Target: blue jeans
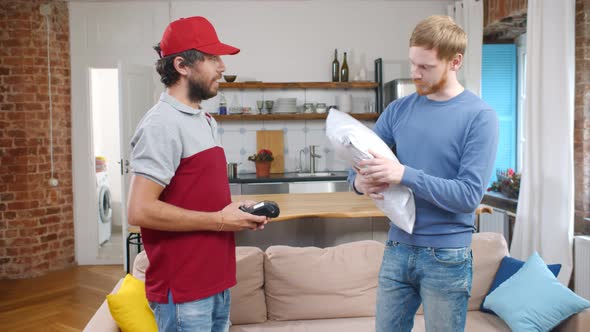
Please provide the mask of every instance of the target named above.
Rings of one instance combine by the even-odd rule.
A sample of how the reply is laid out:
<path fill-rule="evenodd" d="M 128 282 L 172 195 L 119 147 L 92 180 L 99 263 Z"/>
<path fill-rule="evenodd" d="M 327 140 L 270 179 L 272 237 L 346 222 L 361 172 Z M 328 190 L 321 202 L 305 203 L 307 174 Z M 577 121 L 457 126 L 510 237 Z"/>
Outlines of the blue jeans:
<path fill-rule="evenodd" d="M 436 331 L 447 332 L 463 331 L 465 326 L 467 306 L 472 284 L 472 254 L 470 248 L 436 248 L 420 247 L 388 241 L 386 246 L 380 271 L 377 295 L 376 322 L 376 332 L 410 332 L 413 326 L 415 314 L 421 303 L 423 303 L 426 332 Z"/>
<path fill-rule="evenodd" d="M 169 292 L 168 299 L 168 303 L 163 303 L 149 302 L 150 307 L 154 313 L 158 327 L 158 332 L 178 332 L 182 331 L 201 332 L 227 332 L 229 329 L 230 293 L 228 288 L 226 290 L 206 298 L 195 301 L 177 304 L 174 304 L 171 291 Z"/>

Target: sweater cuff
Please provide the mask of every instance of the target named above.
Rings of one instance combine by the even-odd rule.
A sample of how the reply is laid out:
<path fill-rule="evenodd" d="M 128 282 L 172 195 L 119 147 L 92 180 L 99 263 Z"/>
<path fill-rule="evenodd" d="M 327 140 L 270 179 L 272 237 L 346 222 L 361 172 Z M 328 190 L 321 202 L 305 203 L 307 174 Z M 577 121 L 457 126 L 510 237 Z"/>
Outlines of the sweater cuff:
<path fill-rule="evenodd" d="M 400 183 L 405 186 L 411 188 L 415 187 L 419 179 L 420 175 L 422 171 L 406 166 L 403 167 L 405 167 L 403 176 Z"/>

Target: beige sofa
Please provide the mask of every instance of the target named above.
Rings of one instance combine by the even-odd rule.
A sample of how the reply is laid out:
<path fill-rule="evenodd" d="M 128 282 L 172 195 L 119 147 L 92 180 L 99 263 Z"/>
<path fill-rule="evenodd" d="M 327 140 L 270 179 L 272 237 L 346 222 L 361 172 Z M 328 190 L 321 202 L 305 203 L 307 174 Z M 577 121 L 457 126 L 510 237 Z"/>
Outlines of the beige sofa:
<path fill-rule="evenodd" d="M 360 241 L 323 249 L 311 247 L 301 248 L 282 246 L 271 246 L 265 252 L 253 247 L 237 247 L 237 269 L 238 285 L 231 290 L 232 299 L 231 314 L 232 327 L 229 332 L 280 331 L 301 332 L 354 331 L 375 331 L 374 321 L 377 278 L 384 247 L 381 243 L 374 241 Z M 494 233 L 479 233 L 474 235 L 473 247 L 474 263 L 474 274 L 472 291 L 467 318 L 466 331 L 511 331 L 500 318 L 479 311 L 480 305 L 492 282 L 501 260 L 508 253 L 506 243 L 501 235 Z M 105 302 L 91 319 L 84 331 L 118 331 Z M 590 331 L 590 309 L 571 317 L 558 327 L 556 331 Z M 134 275 L 142 279 L 148 263 L 143 253 L 137 256 L 134 265 Z M 425 331 L 421 307 L 415 317 L 414 331 Z"/>

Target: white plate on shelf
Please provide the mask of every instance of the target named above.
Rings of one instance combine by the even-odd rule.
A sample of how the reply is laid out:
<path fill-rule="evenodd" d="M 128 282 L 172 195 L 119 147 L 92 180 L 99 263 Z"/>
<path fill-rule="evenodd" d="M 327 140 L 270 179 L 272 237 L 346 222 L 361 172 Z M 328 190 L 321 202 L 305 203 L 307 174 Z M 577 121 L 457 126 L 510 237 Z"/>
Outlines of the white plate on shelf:
<path fill-rule="evenodd" d="M 295 107 L 276 107 L 272 109 L 272 113 L 295 113 L 297 112 L 297 108 Z"/>

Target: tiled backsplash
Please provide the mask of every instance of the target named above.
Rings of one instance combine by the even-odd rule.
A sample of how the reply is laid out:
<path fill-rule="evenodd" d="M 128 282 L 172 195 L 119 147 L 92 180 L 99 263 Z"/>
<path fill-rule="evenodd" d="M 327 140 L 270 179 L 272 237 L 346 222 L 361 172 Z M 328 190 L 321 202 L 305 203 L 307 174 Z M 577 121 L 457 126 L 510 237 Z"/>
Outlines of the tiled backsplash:
<path fill-rule="evenodd" d="M 309 170 L 309 145 L 318 145 L 317 151 L 322 157 L 316 160 L 316 171 L 341 171 L 346 169 L 344 162 L 334 155 L 333 149 L 325 134 L 325 120 L 317 120 L 295 121 L 262 121 L 218 122 L 218 132 L 226 154 L 227 161 L 241 163 L 238 168 L 239 173 L 255 173 L 255 164 L 247 160 L 248 156 L 256 152 L 256 130 L 283 130 L 285 134 L 284 138 L 285 172 L 292 172 L 298 170 L 300 150 L 305 150 L 301 153 L 303 170 Z M 328 105 L 337 105 L 337 95 L 350 94 L 354 100 L 365 99 L 369 103 L 374 103 L 375 99 L 374 90 L 356 90 L 283 89 L 279 90 L 223 90 L 227 102 L 228 110 L 234 107 L 250 107 L 256 113 L 256 100 L 275 100 L 275 107 L 277 98 L 297 98 L 297 106 L 301 107 L 304 103 L 324 103 Z M 204 101 L 201 106 L 210 113 L 217 113 L 219 102 L 219 94 L 214 98 Z M 363 113 L 368 109 L 354 108 L 354 103 L 352 113 Z M 372 128 L 374 121 L 365 121 L 364 124 Z"/>
<path fill-rule="evenodd" d="M 322 157 L 316 160 L 316 171 L 341 171 L 346 169 L 345 163 L 336 156 L 330 142 L 325 134 L 325 120 L 309 120 L 305 121 L 262 121 L 218 122 L 218 133 L 226 154 L 227 162 L 239 162 L 239 173 L 255 173 L 255 164 L 247 160 L 248 156 L 256 152 L 256 130 L 283 130 L 284 136 L 285 172 L 293 172 L 298 170 L 300 150 L 305 150 L 301 154 L 303 161 L 303 170 L 309 170 L 309 145 L 318 145 L 317 151 Z M 362 122 L 370 128 L 375 124 L 371 121 Z"/>

